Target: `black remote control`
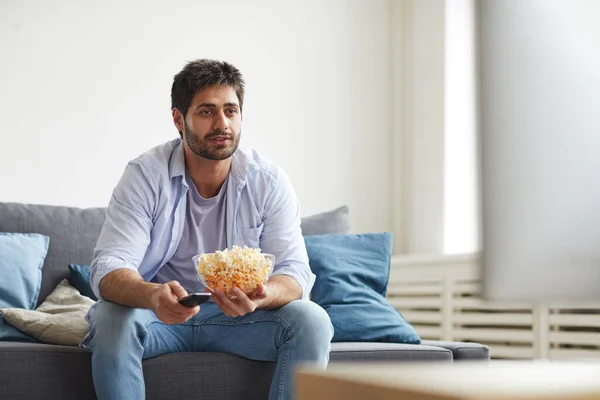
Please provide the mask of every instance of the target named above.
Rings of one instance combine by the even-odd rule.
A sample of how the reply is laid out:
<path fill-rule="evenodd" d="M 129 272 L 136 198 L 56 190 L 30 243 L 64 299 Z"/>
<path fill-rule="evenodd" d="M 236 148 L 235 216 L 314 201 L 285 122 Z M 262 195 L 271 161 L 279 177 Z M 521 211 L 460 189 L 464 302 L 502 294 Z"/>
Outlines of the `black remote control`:
<path fill-rule="evenodd" d="M 180 304 L 181 304 L 187 307 L 194 307 L 198 305 L 202 304 L 209 300 L 211 297 L 211 293 L 193 293 L 178 300 Z"/>

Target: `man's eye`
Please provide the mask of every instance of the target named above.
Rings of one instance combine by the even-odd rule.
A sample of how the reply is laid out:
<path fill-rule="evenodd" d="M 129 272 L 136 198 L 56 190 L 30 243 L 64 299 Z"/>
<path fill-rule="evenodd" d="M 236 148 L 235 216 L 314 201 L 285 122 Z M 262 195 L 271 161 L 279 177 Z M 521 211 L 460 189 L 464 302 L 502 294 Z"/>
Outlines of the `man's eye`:
<path fill-rule="evenodd" d="M 200 115 L 210 115 L 211 113 L 211 111 L 207 109 L 203 110 L 201 110 L 200 113 Z"/>
<path fill-rule="evenodd" d="M 237 110 L 235 109 L 229 109 L 226 111 L 230 114 L 237 114 Z"/>

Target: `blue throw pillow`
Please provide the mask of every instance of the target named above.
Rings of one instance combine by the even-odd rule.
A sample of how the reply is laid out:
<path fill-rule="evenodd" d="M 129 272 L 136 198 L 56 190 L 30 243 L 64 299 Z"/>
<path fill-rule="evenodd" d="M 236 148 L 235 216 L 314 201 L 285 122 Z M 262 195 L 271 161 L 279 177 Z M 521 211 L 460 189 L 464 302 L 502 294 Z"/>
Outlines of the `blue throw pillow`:
<path fill-rule="evenodd" d="M 414 329 L 385 298 L 389 276 L 392 241 L 392 235 L 388 233 L 371 233 L 355 235 L 328 235 L 304 236 L 312 271 L 317 277 L 311 295 L 311 300 L 323 307 L 330 317 L 335 330 L 333 342 L 385 342 L 419 344 L 420 338 Z"/>
<path fill-rule="evenodd" d="M 90 265 L 83 265 L 69 264 L 68 267 L 70 271 L 70 275 L 73 286 L 83 295 L 88 297 L 96 301 L 98 300 L 93 291 L 91 287 L 90 280 Z"/>
<path fill-rule="evenodd" d="M 42 267 L 49 247 L 49 237 L 44 235 L 32 233 L 0 233 L 0 283 L 0 308 L 20 308 L 34 310 L 39 296 L 42 277 Z M 9 324 L 0 316 L 0 340 L 7 341 L 27 341 L 36 342 L 37 340 L 23 333 Z"/>

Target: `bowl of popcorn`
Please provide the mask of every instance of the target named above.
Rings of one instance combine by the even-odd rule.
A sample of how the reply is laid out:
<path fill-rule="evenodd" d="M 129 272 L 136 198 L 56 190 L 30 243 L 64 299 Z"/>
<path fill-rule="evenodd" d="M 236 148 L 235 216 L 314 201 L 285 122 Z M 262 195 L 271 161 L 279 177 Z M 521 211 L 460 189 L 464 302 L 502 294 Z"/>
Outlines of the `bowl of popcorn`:
<path fill-rule="evenodd" d="M 230 249 L 227 249 L 213 253 L 206 253 L 197 255 L 193 257 L 193 261 L 197 275 L 204 286 L 212 290 L 219 289 L 229 296 L 233 295 L 232 289 L 237 287 L 249 296 L 261 285 L 266 283 L 269 278 L 272 271 L 275 259 L 274 255 L 261 252 L 261 249 L 254 248 L 234 246 Z"/>

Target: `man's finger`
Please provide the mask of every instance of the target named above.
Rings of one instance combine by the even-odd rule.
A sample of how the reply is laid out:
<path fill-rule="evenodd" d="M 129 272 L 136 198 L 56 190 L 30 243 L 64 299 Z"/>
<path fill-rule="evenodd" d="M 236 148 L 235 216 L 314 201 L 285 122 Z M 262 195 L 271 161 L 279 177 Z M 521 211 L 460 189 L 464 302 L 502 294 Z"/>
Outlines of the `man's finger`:
<path fill-rule="evenodd" d="M 223 309 L 228 311 L 230 316 L 234 316 L 235 317 L 241 315 L 240 311 L 235 303 L 224 293 L 220 291 L 217 291 L 216 294 L 223 307 Z"/>
<path fill-rule="evenodd" d="M 236 316 L 233 312 L 233 311 L 228 309 L 223 303 L 221 299 L 217 293 L 215 291 L 215 293 L 212 298 L 215 303 L 221 310 L 225 315 L 233 317 Z"/>
<path fill-rule="evenodd" d="M 267 290 L 265 286 L 260 284 L 250 298 L 253 299 L 261 299 L 265 298 L 267 294 Z"/>
<path fill-rule="evenodd" d="M 228 310 L 231 314 L 231 316 L 240 316 L 245 314 L 246 312 L 238 304 L 229 298 L 226 294 L 221 291 L 217 291 L 214 293 L 216 293 L 224 308 Z"/>
<path fill-rule="evenodd" d="M 183 317 L 171 309 L 165 308 L 162 312 L 162 316 L 166 318 L 170 324 L 176 323 L 182 319 Z"/>
<path fill-rule="evenodd" d="M 174 312 L 174 313 L 181 317 L 190 317 L 194 315 L 198 312 L 199 312 L 199 306 L 192 307 L 188 307 L 183 305 L 178 302 L 170 309 Z"/>
<path fill-rule="evenodd" d="M 168 283 L 168 284 L 171 289 L 172 293 L 176 296 L 177 300 L 188 295 L 187 291 L 184 289 L 178 281 L 172 281 Z"/>
<path fill-rule="evenodd" d="M 235 299 L 232 299 L 225 295 L 223 296 L 222 297 L 222 301 L 225 305 L 227 307 L 232 310 L 236 313 L 236 316 L 244 315 L 246 312 L 243 306 L 240 302 L 239 298 L 237 298 L 237 294 Z"/>
<path fill-rule="evenodd" d="M 246 313 L 254 311 L 253 303 L 243 291 L 236 287 L 236 288 L 233 289 L 234 294 L 236 297 L 236 302 L 239 307 L 243 309 Z"/>

